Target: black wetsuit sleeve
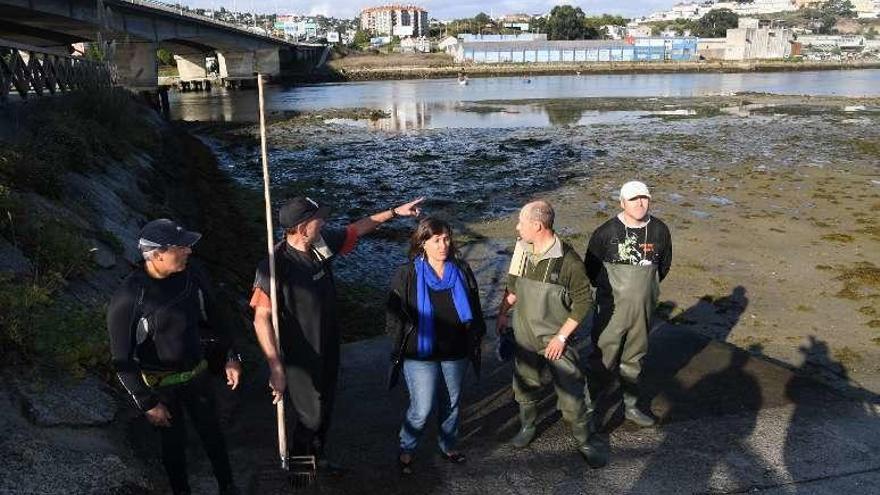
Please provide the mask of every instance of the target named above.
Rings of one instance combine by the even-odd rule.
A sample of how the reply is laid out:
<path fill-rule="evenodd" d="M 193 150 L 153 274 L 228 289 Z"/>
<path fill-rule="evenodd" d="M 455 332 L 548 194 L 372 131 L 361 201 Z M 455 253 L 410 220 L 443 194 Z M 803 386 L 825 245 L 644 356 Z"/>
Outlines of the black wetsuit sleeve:
<path fill-rule="evenodd" d="M 386 303 L 385 317 L 386 333 L 390 337 L 392 345 L 392 359 L 394 359 L 400 351 L 404 329 L 409 322 L 404 306 L 408 297 L 405 293 L 407 289 L 406 279 L 411 271 L 406 269 L 408 265 L 401 265 L 393 274 Z"/>
<path fill-rule="evenodd" d="M 118 378 L 138 408 L 144 412 L 150 410 L 158 404 L 158 398 L 142 379 L 140 366 L 136 359 L 136 344 L 135 323 L 139 316 L 137 308 L 142 289 L 133 284 L 125 283 L 114 295 L 108 307 L 107 322 L 110 340 L 110 347 L 112 364 Z"/>
<path fill-rule="evenodd" d="M 662 233 L 662 241 L 661 243 L 662 249 L 659 255 L 659 263 L 658 270 L 659 280 L 662 281 L 667 275 L 671 267 L 673 249 L 671 235 L 668 228 L 664 223 Z"/>

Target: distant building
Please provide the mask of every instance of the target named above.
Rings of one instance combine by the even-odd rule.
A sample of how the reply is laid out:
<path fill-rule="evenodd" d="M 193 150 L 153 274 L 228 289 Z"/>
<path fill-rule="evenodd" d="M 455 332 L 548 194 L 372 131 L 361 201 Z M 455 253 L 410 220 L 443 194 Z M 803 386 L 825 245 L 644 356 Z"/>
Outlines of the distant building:
<path fill-rule="evenodd" d="M 603 30 L 609 38 L 617 40 L 625 38 L 627 34 L 627 28 L 623 26 L 615 25 L 606 25 L 602 26 L 601 30 Z"/>
<path fill-rule="evenodd" d="M 387 6 L 373 7 L 362 10 L 360 17 L 361 28 L 376 35 L 386 35 L 404 37 L 420 37 L 429 35 L 428 11 L 418 6 L 388 5 Z"/>
<path fill-rule="evenodd" d="M 455 36 L 448 36 L 438 43 L 438 49 L 447 53 L 452 54 L 459 41 Z"/>
<path fill-rule="evenodd" d="M 517 29 L 521 31 L 528 31 L 530 27 L 531 15 L 522 13 L 515 14 L 509 14 L 502 17 L 500 21 L 503 27 L 511 29 Z"/>
<path fill-rule="evenodd" d="M 741 2 L 733 0 L 715 2 L 713 6 L 709 7 L 706 11 L 720 9 L 728 9 L 736 13 L 741 16 L 751 16 L 770 13 L 792 11 L 799 10 L 795 0 L 753 0 L 750 2 Z"/>
<path fill-rule="evenodd" d="M 409 37 L 401 40 L 400 47 L 402 53 L 429 53 L 431 50 L 431 45 L 429 40 L 425 37 Z"/>
<path fill-rule="evenodd" d="M 867 18 L 867 19 L 880 17 L 880 0 L 850 0 L 856 12 L 858 18 Z"/>
<path fill-rule="evenodd" d="M 738 28 L 727 30 L 724 60 L 782 59 L 791 55 L 791 43 L 793 39 L 793 34 L 789 28 L 772 28 L 755 18 L 740 18 Z"/>
<path fill-rule="evenodd" d="M 652 61 L 687 61 L 696 60 L 697 38 L 636 38 L 627 42 L 607 40 L 511 41 L 494 42 L 478 41 L 463 41 L 457 45 L 454 55 L 456 62 L 491 63 L 552 63 Z"/>
<path fill-rule="evenodd" d="M 629 25 L 626 30 L 626 36 L 631 37 L 650 37 L 652 34 L 652 30 L 650 26 L 644 25 L 640 25 L 631 27 Z"/>
<path fill-rule="evenodd" d="M 318 26 L 316 20 L 312 18 L 294 15 L 279 15 L 276 17 L 275 28 L 283 30 L 287 37 L 295 40 L 316 38 L 318 34 Z"/>
<path fill-rule="evenodd" d="M 700 59 L 711 60 L 724 60 L 725 56 L 726 38 L 698 38 L 697 52 Z"/>
<path fill-rule="evenodd" d="M 801 35 L 796 39 L 807 51 L 828 51 L 839 50 L 842 52 L 860 52 L 864 50 L 866 46 L 866 40 L 864 36 L 856 35 Z"/>
<path fill-rule="evenodd" d="M 458 35 L 458 39 L 464 42 L 501 42 L 524 41 L 547 41 L 547 34 L 543 33 L 525 33 L 504 35 L 494 34 L 476 34 L 462 33 Z"/>

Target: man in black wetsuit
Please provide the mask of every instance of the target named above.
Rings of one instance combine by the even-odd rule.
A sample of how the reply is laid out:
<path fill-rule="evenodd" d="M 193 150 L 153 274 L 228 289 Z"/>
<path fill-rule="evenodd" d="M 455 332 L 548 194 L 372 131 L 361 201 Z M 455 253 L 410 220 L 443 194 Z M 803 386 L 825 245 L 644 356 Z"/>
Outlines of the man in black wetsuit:
<path fill-rule="evenodd" d="M 623 392 L 626 419 L 644 427 L 653 425 L 656 421 L 649 411 L 643 411 L 640 405 L 639 384 L 643 358 L 647 352 L 651 319 L 659 297 L 659 285 L 669 272 L 672 259 L 672 242 L 668 227 L 659 219 L 649 214 L 651 195 L 647 186 L 643 182 L 631 181 L 623 185 L 620 191 L 621 212 L 604 223 L 593 232 L 589 242 L 585 260 L 587 274 L 596 289 L 596 309 L 592 331 L 593 351 L 590 360 L 591 377 L 588 381 L 593 402 L 602 397 L 614 380 L 619 376 Z"/>
<path fill-rule="evenodd" d="M 332 264 L 336 257 L 352 252 L 360 237 L 375 230 L 379 225 L 396 217 L 414 217 L 419 215 L 422 198 L 379 212 L 350 224 L 344 229 L 322 228 L 329 209 L 306 197 L 294 197 L 279 210 L 279 222 L 285 233 L 285 239 L 275 245 L 276 283 L 278 302 L 280 346 L 284 357 L 278 355 L 271 316 L 269 260 L 267 256 L 258 266 L 250 305 L 255 310 L 254 323 L 256 333 L 270 370 L 270 386 L 275 404 L 287 393 L 293 408 L 291 416 L 291 455 L 316 455 L 319 469 L 340 473 L 339 467 L 329 463 L 323 453 L 333 407 L 340 355 L 340 331 Z"/>
<path fill-rule="evenodd" d="M 137 407 L 158 430 L 161 436 L 161 458 L 174 494 L 190 494 L 186 463 L 187 429 L 183 415 L 189 415 L 210 460 L 221 494 L 239 493 L 233 480 L 225 442 L 218 422 L 207 363 L 200 340 L 205 337 L 213 339 L 228 350 L 225 372 L 228 385 L 234 390 L 238 385 L 241 371 L 240 360 L 231 348 L 231 338 L 222 321 L 218 321 L 212 288 L 203 269 L 187 262 L 193 247 L 202 234 L 187 231 L 171 220 L 159 219 L 148 223 L 140 232 L 139 247 L 145 263 L 126 278 L 111 300 L 107 315 L 112 361 L 118 377 Z"/>

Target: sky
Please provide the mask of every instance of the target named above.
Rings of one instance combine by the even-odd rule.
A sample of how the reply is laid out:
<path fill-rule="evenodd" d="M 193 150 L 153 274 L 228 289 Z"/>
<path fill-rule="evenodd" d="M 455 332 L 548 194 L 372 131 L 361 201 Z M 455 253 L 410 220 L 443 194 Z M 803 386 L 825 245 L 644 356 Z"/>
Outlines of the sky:
<path fill-rule="evenodd" d="M 632 17 L 642 16 L 658 10 L 666 10 L 679 0 L 414 0 L 410 1 L 398 0 L 319 0 L 312 1 L 298 0 L 177 0 L 191 7 L 218 9 L 222 6 L 229 10 L 249 12 L 315 15 L 319 14 L 341 18 L 354 18 L 362 8 L 387 4 L 412 4 L 428 9 L 429 17 L 446 20 L 457 18 L 472 17 L 482 11 L 495 16 L 511 13 L 540 13 L 549 12 L 555 5 L 568 4 L 580 7 L 589 15 L 606 13 Z M 175 0 L 165 0 L 172 4 Z"/>

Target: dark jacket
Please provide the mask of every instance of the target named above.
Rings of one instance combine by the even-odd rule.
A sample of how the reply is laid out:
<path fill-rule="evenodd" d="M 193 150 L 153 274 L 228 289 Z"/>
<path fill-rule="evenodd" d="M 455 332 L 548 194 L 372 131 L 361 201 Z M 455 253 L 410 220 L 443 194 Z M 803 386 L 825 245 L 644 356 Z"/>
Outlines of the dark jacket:
<path fill-rule="evenodd" d="M 390 336 L 392 344 L 391 360 L 392 364 L 399 364 L 404 356 L 407 342 L 415 338 L 418 315 L 416 296 L 417 291 L 415 269 L 414 264 L 410 261 L 397 269 L 391 283 L 389 294 L 386 305 L 386 333 Z M 469 354 L 476 373 L 479 374 L 480 346 L 481 341 L 486 332 L 486 326 L 481 308 L 477 283 L 473 273 L 469 266 L 465 261 L 455 258 L 450 260 L 459 268 L 465 279 L 473 320 L 466 325 L 469 339 Z"/>

